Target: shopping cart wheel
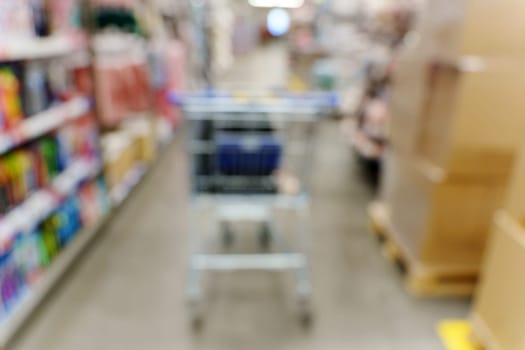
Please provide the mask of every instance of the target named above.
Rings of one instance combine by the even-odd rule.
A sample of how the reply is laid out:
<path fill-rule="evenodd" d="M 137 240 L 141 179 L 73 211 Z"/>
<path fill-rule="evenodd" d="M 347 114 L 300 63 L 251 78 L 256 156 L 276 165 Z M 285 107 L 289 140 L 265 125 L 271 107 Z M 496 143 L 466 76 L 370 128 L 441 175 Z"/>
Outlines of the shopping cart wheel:
<path fill-rule="evenodd" d="M 314 317 L 312 307 L 311 300 L 309 296 L 304 296 L 304 295 L 299 297 L 299 319 L 301 326 L 307 329 L 311 327 L 313 323 L 314 319 Z"/>
<path fill-rule="evenodd" d="M 193 315 L 191 319 L 191 327 L 194 332 L 199 332 L 203 327 L 204 322 L 203 319 L 202 315 Z"/>
<path fill-rule="evenodd" d="M 201 330 L 203 326 L 204 322 L 204 318 L 203 317 L 200 303 L 196 300 L 192 300 L 194 301 L 190 301 L 188 306 L 189 310 L 189 318 L 191 327 L 193 331 L 197 332 Z"/>
<path fill-rule="evenodd" d="M 268 224 L 267 223 L 263 223 L 260 229 L 259 236 L 259 243 L 261 247 L 265 249 L 269 248 L 272 239 L 271 230 Z"/>
<path fill-rule="evenodd" d="M 229 224 L 225 222 L 224 221 L 221 225 L 222 240 L 222 244 L 224 248 L 228 248 L 232 246 L 234 242 L 234 234 Z"/>
<path fill-rule="evenodd" d="M 311 310 L 302 310 L 299 316 L 299 320 L 303 328 L 308 329 L 312 326 L 314 320 L 313 315 Z"/>

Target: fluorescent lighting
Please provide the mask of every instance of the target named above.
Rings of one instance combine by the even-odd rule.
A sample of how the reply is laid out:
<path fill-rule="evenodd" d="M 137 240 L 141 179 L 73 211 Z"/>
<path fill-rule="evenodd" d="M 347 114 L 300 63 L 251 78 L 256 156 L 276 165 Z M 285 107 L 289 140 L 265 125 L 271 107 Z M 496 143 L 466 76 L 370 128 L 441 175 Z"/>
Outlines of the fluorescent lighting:
<path fill-rule="evenodd" d="M 291 22 L 290 17 L 287 11 L 281 8 L 274 8 L 269 11 L 267 18 L 267 29 L 273 36 L 278 37 L 286 34 L 289 30 Z"/>
<path fill-rule="evenodd" d="M 271 7 L 290 8 L 297 8 L 301 7 L 304 3 L 304 0 L 249 0 L 250 5 L 256 7 L 273 8 Z"/>

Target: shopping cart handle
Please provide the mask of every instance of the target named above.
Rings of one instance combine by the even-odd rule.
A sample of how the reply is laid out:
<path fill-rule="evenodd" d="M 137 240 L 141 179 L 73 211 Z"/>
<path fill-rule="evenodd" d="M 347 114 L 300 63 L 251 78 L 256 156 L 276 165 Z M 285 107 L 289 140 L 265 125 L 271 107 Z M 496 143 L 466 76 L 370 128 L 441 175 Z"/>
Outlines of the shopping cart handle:
<path fill-rule="evenodd" d="M 187 104 L 206 101 L 213 103 L 225 103 L 235 104 L 235 95 L 231 93 L 223 92 L 210 88 L 196 92 L 171 91 L 167 93 L 167 99 L 170 104 L 181 107 Z M 316 104 L 326 112 L 330 110 L 336 111 L 340 107 L 341 99 L 339 93 L 335 92 L 315 92 L 300 94 L 287 92 L 283 92 L 276 96 L 278 100 L 280 99 L 284 106 L 301 105 L 301 101 L 310 101 Z M 254 95 L 253 100 L 242 100 L 244 105 L 248 102 L 255 106 L 261 102 L 258 100 L 260 96 Z M 251 97 L 248 93 L 247 97 Z"/>

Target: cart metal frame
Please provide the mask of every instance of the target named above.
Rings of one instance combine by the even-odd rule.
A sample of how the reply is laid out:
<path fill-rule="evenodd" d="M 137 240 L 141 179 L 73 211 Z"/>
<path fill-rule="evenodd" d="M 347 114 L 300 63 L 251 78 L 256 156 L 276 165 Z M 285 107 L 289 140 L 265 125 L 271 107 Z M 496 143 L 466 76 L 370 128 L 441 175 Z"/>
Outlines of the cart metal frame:
<path fill-rule="evenodd" d="M 195 325 L 202 322 L 201 301 L 203 297 L 201 282 L 202 274 L 207 271 L 261 270 L 280 271 L 294 271 L 301 321 L 308 325 L 312 318 L 311 300 L 312 292 L 308 251 L 311 239 L 310 216 L 310 179 L 312 159 L 314 153 L 316 128 L 320 117 L 332 114 L 336 108 L 336 100 L 332 94 L 318 93 L 299 95 L 288 94 L 280 95 L 262 93 L 238 94 L 223 93 L 214 94 L 205 93 L 171 97 L 181 107 L 185 117 L 186 134 L 190 163 L 190 178 L 192 182 L 192 191 L 188 235 L 188 249 L 189 255 L 186 292 Z M 242 125 L 242 133 L 249 131 L 251 126 L 266 123 L 273 128 L 271 134 L 279 134 L 283 143 L 281 165 L 291 167 L 295 175 L 300 174 L 300 188 L 292 193 L 262 193 L 252 192 L 250 186 L 235 192 L 199 188 L 199 179 L 203 177 L 197 165 L 202 156 L 206 154 L 211 157 L 219 152 L 213 136 L 206 140 L 199 136 L 199 130 L 205 122 L 211 122 L 212 136 L 226 124 Z M 276 251 L 246 254 L 211 253 L 209 247 L 210 238 L 221 234 L 224 247 L 231 243 L 233 236 L 226 223 L 239 220 L 244 220 L 262 223 L 259 242 L 265 247 L 270 241 Z M 277 224 L 274 215 L 280 209 L 292 210 L 295 217 L 295 229 L 293 233 L 293 246 L 287 239 Z M 197 228 L 198 213 L 207 208 L 213 210 L 213 228 L 206 238 Z M 243 174 L 223 174 L 216 169 L 204 176 L 216 181 L 234 181 Z M 275 175 L 271 174 L 266 178 L 275 182 Z M 288 157 L 298 160 L 288 162 Z M 295 138 L 302 142 L 297 144 Z"/>

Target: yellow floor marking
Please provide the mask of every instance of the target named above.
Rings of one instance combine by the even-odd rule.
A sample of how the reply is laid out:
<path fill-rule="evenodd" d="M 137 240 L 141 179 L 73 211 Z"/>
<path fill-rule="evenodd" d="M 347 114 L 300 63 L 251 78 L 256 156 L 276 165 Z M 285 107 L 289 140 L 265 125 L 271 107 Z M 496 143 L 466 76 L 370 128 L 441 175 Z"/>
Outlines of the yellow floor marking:
<path fill-rule="evenodd" d="M 475 340 L 472 333 L 472 329 L 468 321 L 461 320 L 447 320 L 440 323 L 437 328 L 438 333 L 444 345 L 446 350 L 481 350 L 483 349 Z"/>

